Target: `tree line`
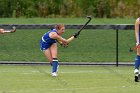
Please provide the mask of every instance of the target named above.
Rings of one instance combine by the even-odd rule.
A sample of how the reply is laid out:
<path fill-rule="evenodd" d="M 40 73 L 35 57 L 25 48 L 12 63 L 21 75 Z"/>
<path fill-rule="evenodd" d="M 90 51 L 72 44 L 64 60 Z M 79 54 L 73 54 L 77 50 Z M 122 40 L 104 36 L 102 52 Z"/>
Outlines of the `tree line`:
<path fill-rule="evenodd" d="M 53 18 L 58 17 L 84 17 L 88 15 L 91 15 L 92 17 L 99 18 L 114 18 L 118 17 L 121 18 L 128 17 L 126 18 L 133 17 L 139 17 L 140 13 L 139 8 L 140 4 L 140 0 L 0 0 L 0 7 L 1 5 L 0 12 L 0 17 L 2 18 L 7 17 L 7 18 L 11 17 L 16 18 L 23 17 L 27 18 L 36 17 L 40 17 L 44 18 L 49 17 Z"/>

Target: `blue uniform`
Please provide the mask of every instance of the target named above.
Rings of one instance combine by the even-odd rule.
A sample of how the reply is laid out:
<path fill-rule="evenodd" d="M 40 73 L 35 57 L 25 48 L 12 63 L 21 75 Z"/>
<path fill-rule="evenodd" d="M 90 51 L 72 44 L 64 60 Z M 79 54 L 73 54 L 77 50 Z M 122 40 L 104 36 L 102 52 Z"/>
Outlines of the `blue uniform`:
<path fill-rule="evenodd" d="M 43 35 L 40 41 L 40 48 L 42 51 L 47 49 L 54 43 L 56 43 L 56 40 L 49 37 L 49 33 L 52 32 L 56 32 L 57 34 L 57 30 L 56 29 L 52 29 L 54 30 L 51 30 Z"/>

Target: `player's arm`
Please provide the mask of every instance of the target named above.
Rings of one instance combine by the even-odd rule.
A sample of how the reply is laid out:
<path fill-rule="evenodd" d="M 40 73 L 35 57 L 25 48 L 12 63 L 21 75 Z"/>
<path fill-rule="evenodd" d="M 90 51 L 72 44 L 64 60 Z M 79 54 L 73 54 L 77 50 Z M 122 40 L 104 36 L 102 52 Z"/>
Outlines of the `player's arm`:
<path fill-rule="evenodd" d="M 74 38 L 74 36 L 71 36 L 71 37 L 67 39 L 63 38 L 60 36 L 55 32 L 52 32 L 48 35 L 52 38 L 55 39 L 63 44 L 69 44 Z"/>
<path fill-rule="evenodd" d="M 57 41 L 61 46 L 65 48 L 68 47 L 68 44 L 66 44 L 62 42 L 57 40 Z"/>
<path fill-rule="evenodd" d="M 57 40 L 57 41 L 60 45 L 64 44 L 62 42 Z"/>
<path fill-rule="evenodd" d="M 66 47 L 66 46 L 63 42 L 56 40 L 62 47 Z"/>
<path fill-rule="evenodd" d="M 135 23 L 135 30 L 136 42 L 136 46 L 139 45 L 139 28 L 140 22 L 139 18 L 138 18 Z"/>

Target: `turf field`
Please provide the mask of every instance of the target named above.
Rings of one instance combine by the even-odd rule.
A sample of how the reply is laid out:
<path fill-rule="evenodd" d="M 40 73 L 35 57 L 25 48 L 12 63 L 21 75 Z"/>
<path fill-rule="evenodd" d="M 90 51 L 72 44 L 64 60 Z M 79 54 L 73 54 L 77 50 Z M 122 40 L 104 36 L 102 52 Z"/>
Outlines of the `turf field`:
<path fill-rule="evenodd" d="M 59 73 L 59 77 L 51 77 L 50 73 L 52 68 L 49 66 L 38 66 L 32 65 L 24 66 L 20 66 L 0 65 L 0 93 L 59 93 L 139 93 L 140 89 L 140 83 L 135 83 L 134 80 L 133 67 L 129 66 L 125 67 L 126 66 L 121 66 L 117 67 L 113 66 L 60 66 Z M 83 30 L 79 38 L 74 40 L 69 46 L 68 48 L 63 48 L 59 46 L 59 61 L 68 62 L 110 62 L 114 62 L 116 57 L 115 55 L 116 47 L 115 40 L 116 42 L 116 35 L 115 30 L 106 30 L 100 29 L 102 30 Z M 18 29 L 16 33 L 12 34 L 5 34 L 0 36 L 0 60 L 7 61 L 23 61 L 30 62 L 30 61 L 34 62 L 47 61 L 43 54 L 39 49 L 39 43 L 41 36 L 49 29 Z M 29 19 L 16 19 L 2 18 L 0 21 L 1 24 L 48 24 L 61 23 L 68 24 L 83 24 L 86 20 L 81 18 L 63 19 L 58 18 L 54 19 L 31 18 Z M 132 30 L 125 31 L 121 30 L 119 32 L 119 61 L 128 62 L 132 62 L 134 59 L 135 53 L 129 53 L 129 47 L 135 46 L 134 31 Z M 90 24 L 133 24 L 135 20 L 133 19 L 93 19 Z M 67 29 L 64 37 L 67 38 L 71 36 L 76 30 L 71 29 Z"/>
<path fill-rule="evenodd" d="M 22 66 L 9 66 L 1 65 L 0 68 L 0 93 L 139 93 L 140 89 L 140 83 L 137 83 L 133 81 L 133 67 L 129 66 L 125 67 L 125 66 L 116 67 L 112 66 L 60 66 L 59 71 L 59 76 L 57 77 L 53 77 L 50 75 L 51 67 L 49 66 Z"/>

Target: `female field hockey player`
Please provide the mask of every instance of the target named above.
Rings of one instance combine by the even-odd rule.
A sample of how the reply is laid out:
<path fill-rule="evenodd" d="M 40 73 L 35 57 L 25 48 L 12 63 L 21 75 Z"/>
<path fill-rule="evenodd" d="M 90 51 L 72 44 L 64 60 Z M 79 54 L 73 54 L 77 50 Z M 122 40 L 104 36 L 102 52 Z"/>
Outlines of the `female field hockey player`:
<path fill-rule="evenodd" d="M 0 28 L 0 34 L 8 33 L 12 33 L 16 31 L 16 27 L 12 27 L 14 28 L 11 30 L 7 30 Z"/>
<path fill-rule="evenodd" d="M 135 26 L 135 31 L 136 43 L 137 51 L 137 55 L 135 59 L 135 71 L 134 69 L 135 77 L 135 82 L 139 82 L 139 73 L 140 59 L 140 17 L 136 19 Z"/>
<path fill-rule="evenodd" d="M 59 24 L 55 26 L 55 29 L 53 29 L 43 35 L 40 42 L 40 48 L 43 52 L 44 54 L 47 58 L 52 66 L 52 76 L 57 76 L 58 61 L 57 56 L 58 55 L 57 52 L 58 54 L 57 49 L 57 45 L 56 41 L 57 42 L 64 46 L 64 47 L 68 45 L 71 41 L 79 35 L 79 34 L 76 33 L 68 39 L 65 39 L 60 36 L 65 32 L 65 26 L 63 24 Z"/>

